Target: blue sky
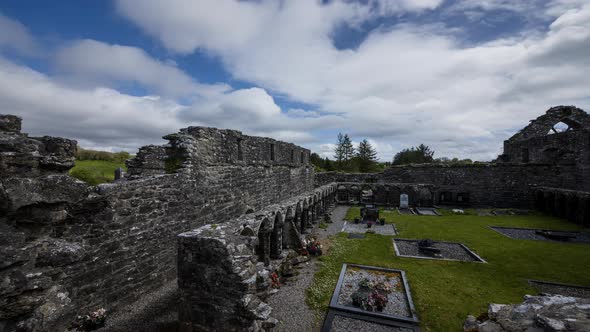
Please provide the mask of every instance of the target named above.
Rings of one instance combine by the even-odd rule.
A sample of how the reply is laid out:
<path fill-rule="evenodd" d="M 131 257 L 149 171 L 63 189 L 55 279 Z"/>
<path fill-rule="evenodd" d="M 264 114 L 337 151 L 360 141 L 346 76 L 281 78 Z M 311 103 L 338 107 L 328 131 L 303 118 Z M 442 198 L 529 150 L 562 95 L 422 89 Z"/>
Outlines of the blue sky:
<path fill-rule="evenodd" d="M 58 135 L 76 139 L 85 147 L 132 151 L 145 144 L 162 143 L 161 136 L 192 124 L 239 129 L 248 134 L 268 136 L 301 144 L 325 156 L 331 156 L 337 132 L 348 132 L 356 143 L 366 137 L 377 149 L 381 160 L 390 160 L 399 149 L 425 143 L 442 156 L 490 160 L 500 153 L 502 141 L 553 105 L 570 103 L 588 110 L 590 81 L 588 77 L 590 44 L 590 6 L 586 1 L 430 0 L 294 1 L 175 0 L 163 2 L 154 0 L 80 1 L 48 2 L 23 0 L 0 3 L 0 112 L 17 114 L 24 118 L 24 129 L 35 135 Z"/>

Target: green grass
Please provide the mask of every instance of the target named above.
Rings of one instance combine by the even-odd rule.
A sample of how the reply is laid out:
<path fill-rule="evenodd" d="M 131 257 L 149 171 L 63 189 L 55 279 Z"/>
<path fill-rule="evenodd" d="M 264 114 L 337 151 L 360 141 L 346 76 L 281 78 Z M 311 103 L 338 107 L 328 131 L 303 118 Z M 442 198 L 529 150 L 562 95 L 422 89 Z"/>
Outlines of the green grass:
<path fill-rule="evenodd" d="M 464 243 L 488 262 L 488 264 L 403 258 L 395 256 L 391 237 L 369 234 L 363 239 L 348 239 L 345 233 L 341 233 L 329 239 L 327 255 L 321 257 L 320 269 L 315 275 L 313 284 L 307 291 L 307 302 L 313 308 L 325 312 L 339 275 L 342 263 L 352 263 L 402 269 L 406 271 L 414 302 L 424 331 L 459 331 L 468 314 L 478 315 L 487 310 L 488 303 L 521 303 L 525 294 L 534 294 L 535 290 L 528 286 L 526 279 L 536 279 L 585 285 L 590 285 L 590 244 L 562 243 L 511 239 L 487 228 L 491 225 L 569 230 L 580 230 L 579 226 L 551 217 L 539 215 L 517 216 L 497 216 L 481 217 L 472 215 L 418 216 L 405 216 L 394 213 L 380 213 L 389 222 L 394 222 L 401 235 L 395 237 L 419 239 L 426 238 Z M 348 219 L 359 215 L 359 207 L 352 207 L 347 214 Z"/>
<path fill-rule="evenodd" d="M 70 170 L 70 175 L 81 180 L 86 182 L 91 185 L 95 185 L 112 181 L 114 180 L 114 171 L 120 167 L 126 170 L 125 164 L 108 161 L 96 160 L 77 160 L 75 167 Z"/>

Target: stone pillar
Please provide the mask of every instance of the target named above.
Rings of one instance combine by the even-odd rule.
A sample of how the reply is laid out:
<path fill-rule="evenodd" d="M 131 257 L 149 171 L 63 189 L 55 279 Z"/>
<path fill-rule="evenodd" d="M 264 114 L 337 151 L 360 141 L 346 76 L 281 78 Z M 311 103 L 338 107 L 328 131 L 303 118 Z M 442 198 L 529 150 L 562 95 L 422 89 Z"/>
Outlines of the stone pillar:
<path fill-rule="evenodd" d="M 280 222 L 275 222 L 274 228 L 273 228 L 270 246 L 270 257 L 274 259 L 279 259 L 282 253 L 283 243 L 283 229 L 284 225 Z"/>

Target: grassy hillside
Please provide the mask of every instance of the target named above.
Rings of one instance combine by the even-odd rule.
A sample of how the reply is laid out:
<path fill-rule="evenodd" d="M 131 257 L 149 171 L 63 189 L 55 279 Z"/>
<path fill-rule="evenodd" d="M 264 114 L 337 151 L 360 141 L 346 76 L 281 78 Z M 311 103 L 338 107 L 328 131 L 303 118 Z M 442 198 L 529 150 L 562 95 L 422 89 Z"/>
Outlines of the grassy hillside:
<path fill-rule="evenodd" d="M 101 160 L 76 160 L 76 166 L 69 171 L 70 175 L 76 178 L 86 182 L 91 185 L 95 185 L 112 181 L 114 180 L 114 171 L 119 167 L 126 169 L 124 162 L 117 162 Z"/>
<path fill-rule="evenodd" d="M 348 239 L 344 232 L 329 239 L 327 255 L 321 257 L 321 268 L 316 274 L 312 285 L 307 291 L 307 301 L 315 309 L 325 311 L 337 281 L 342 263 L 352 263 L 401 269 L 406 271 L 415 305 L 419 315 L 423 331 L 460 331 L 468 314 L 478 315 L 486 311 L 488 303 L 521 303 L 523 295 L 537 293 L 527 283 L 527 279 L 534 279 L 584 285 L 590 285 L 590 244 L 566 243 L 510 239 L 489 228 L 490 225 L 568 230 L 581 230 L 578 226 L 556 218 L 541 215 L 507 216 L 447 215 L 441 217 L 400 215 L 395 211 L 380 214 L 390 222 L 394 222 L 400 233 L 399 238 L 444 240 L 464 243 L 488 262 L 488 264 L 406 258 L 396 256 L 393 248 L 392 237 L 370 234 L 364 239 Z M 359 215 L 359 207 L 354 207 L 349 210 L 348 219 Z"/>

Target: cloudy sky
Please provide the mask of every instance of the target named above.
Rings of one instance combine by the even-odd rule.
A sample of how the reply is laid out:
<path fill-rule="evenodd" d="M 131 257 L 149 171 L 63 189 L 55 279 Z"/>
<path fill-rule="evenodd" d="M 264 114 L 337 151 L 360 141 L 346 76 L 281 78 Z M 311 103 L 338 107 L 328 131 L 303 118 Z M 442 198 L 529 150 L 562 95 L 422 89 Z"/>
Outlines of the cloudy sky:
<path fill-rule="evenodd" d="M 346 132 L 357 142 L 366 137 L 378 150 L 380 159 L 388 162 L 398 150 L 423 143 L 433 148 L 438 156 L 491 160 L 501 152 L 502 141 L 552 106 L 564 104 L 590 110 L 590 2 L 586 0 L 388 0 L 329 1 L 309 0 L 179 0 L 51 1 L 8 0 L 0 2 L 0 113 L 16 114 L 24 118 L 23 130 L 33 135 L 55 135 L 77 139 L 82 147 L 134 151 L 141 145 L 165 143 L 160 137 L 192 124 L 237 129 L 252 135 L 263 135 L 300 144 L 325 156 L 331 156 L 337 132 Z"/>

